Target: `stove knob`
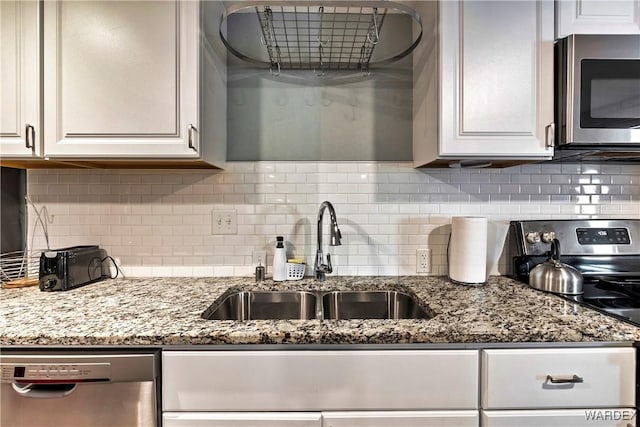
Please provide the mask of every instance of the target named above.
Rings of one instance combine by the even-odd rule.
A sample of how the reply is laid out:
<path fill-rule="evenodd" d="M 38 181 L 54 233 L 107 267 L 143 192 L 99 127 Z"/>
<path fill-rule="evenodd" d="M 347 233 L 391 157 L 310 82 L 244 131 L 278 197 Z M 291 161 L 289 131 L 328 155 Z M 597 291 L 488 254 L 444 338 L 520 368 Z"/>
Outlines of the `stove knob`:
<path fill-rule="evenodd" d="M 540 241 L 540 234 L 536 232 L 528 232 L 525 237 L 527 242 L 531 244 L 539 243 Z"/>
<path fill-rule="evenodd" d="M 550 232 L 544 232 L 541 234 L 541 238 L 542 242 L 547 243 L 551 243 L 555 237 L 555 233 L 552 231 L 548 231 Z"/>

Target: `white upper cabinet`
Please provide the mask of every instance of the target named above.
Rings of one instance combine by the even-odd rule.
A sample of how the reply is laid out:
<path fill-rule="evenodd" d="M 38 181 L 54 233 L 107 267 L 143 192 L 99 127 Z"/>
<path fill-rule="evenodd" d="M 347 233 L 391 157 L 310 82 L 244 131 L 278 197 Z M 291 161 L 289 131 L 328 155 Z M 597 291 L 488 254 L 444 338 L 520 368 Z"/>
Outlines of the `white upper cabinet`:
<path fill-rule="evenodd" d="M 54 158 L 79 158 L 196 159 L 200 157 L 198 93 L 199 51 L 199 3 L 190 1 L 58 1 L 44 3 L 44 128 L 45 155 Z"/>
<path fill-rule="evenodd" d="M 553 155 L 552 141 L 553 135 L 553 3 L 546 1 L 448 1 L 439 3 L 425 2 L 414 3 L 425 21 L 426 34 L 414 57 L 414 166 L 460 160 L 477 160 L 498 161 L 548 159 Z M 439 28 L 439 33 L 435 31 L 430 28 Z"/>
<path fill-rule="evenodd" d="M 39 70 L 40 52 L 38 26 L 40 11 L 38 1 L 21 1 L 1 0 L 0 6 L 0 156 L 5 157 L 23 158 L 38 157 L 41 153 L 41 143 L 42 129 L 40 119 L 40 85 Z"/>
<path fill-rule="evenodd" d="M 572 34 L 640 34 L 640 0 L 556 0 L 556 38 L 562 38 Z"/>

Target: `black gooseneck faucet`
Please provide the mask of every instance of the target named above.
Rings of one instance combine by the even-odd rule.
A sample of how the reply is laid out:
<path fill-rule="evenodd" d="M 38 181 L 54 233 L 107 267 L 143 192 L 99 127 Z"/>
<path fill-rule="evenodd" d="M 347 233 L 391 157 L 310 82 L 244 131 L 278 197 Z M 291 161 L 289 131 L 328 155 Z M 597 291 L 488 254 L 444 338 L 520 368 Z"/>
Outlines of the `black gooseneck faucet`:
<path fill-rule="evenodd" d="M 324 263 L 322 248 L 322 233 L 323 217 L 325 209 L 329 210 L 331 222 L 330 231 L 330 246 L 336 246 L 341 245 L 341 233 L 338 227 L 335 210 L 332 204 L 328 201 L 324 201 L 320 206 L 317 219 L 317 250 L 314 267 L 315 277 L 317 280 L 324 281 L 327 273 L 332 273 L 332 267 L 330 255 L 327 252 L 327 264 Z"/>

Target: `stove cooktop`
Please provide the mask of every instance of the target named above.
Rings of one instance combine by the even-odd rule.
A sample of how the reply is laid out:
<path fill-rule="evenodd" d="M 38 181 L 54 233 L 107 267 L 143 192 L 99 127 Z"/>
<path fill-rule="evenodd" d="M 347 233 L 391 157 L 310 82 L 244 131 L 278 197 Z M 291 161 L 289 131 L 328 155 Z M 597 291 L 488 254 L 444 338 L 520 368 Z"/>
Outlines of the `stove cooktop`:
<path fill-rule="evenodd" d="M 640 327 L 640 219 L 572 219 L 558 220 L 537 220 L 511 221 L 506 248 L 507 257 L 510 261 L 508 275 L 528 284 L 529 274 L 535 266 L 549 259 L 552 241 L 560 242 L 560 261 L 576 268 L 584 277 L 583 294 L 566 298 L 633 324 Z"/>
<path fill-rule="evenodd" d="M 640 327 L 640 278 L 636 277 L 595 277 L 585 279 L 584 288 L 584 294 L 575 299 L 584 305 L 617 317 Z"/>

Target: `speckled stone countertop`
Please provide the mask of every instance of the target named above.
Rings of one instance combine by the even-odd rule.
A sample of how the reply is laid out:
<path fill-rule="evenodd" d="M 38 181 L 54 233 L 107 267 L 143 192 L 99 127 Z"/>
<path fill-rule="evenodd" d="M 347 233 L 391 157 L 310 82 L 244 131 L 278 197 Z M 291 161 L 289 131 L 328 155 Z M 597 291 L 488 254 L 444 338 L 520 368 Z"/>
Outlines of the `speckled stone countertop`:
<path fill-rule="evenodd" d="M 312 279 L 295 282 L 276 283 L 269 281 L 255 283 L 252 278 L 164 278 L 107 280 L 65 292 L 41 292 L 36 288 L 0 289 L 0 345 L 49 345 L 53 346 L 82 345 L 149 345 L 153 346 L 239 344 L 393 344 L 416 343 L 623 342 L 640 341 L 640 329 L 552 295 L 546 294 L 504 277 L 492 277 L 487 285 L 475 287 L 454 284 L 442 277 L 332 277 L 322 283 Z M 253 290 L 347 290 L 376 289 L 399 290 L 417 297 L 421 303 L 434 317 L 427 320 L 282 320 L 226 321 L 206 320 L 199 315 L 214 302 L 235 290 Z"/>

